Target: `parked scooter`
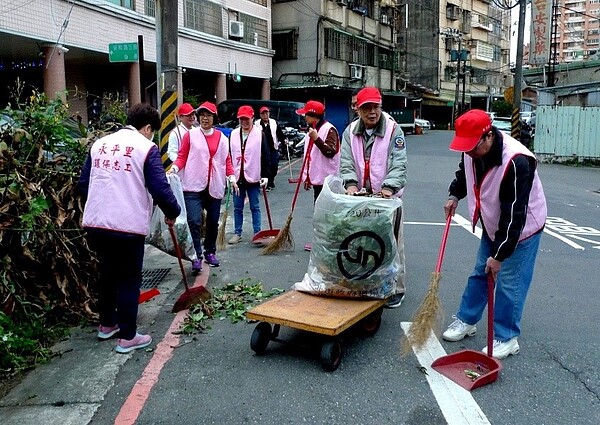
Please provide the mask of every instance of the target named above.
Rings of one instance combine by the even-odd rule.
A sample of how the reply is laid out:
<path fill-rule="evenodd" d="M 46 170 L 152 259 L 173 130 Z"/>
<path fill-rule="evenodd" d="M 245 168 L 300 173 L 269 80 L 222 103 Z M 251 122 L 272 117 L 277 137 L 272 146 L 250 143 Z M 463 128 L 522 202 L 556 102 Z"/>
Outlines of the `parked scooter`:
<path fill-rule="evenodd" d="M 307 134 L 292 127 L 285 127 L 282 131 L 286 138 L 284 142 L 285 143 L 281 143 L 279 149 L 281 158 L 285 159 L 298 158 L 303 156 L 304 144 L 304 139 Z"/>

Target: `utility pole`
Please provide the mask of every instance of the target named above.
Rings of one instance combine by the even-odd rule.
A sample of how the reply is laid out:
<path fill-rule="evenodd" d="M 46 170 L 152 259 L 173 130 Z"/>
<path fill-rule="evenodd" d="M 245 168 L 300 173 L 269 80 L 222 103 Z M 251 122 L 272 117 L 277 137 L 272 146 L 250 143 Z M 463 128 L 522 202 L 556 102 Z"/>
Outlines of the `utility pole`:
<path fill-rule="evenodd" d="M 159 148 L 163 164 L 167 168 L 171 163 L 167 155 L 169 133 L 176 127 L 175 117 L 177 105 L 178 89 L 178 0 L 156 0 L 156 41 L 157 61 L 156 65 L 157 71 L 157 90 L 159 109 L 161 116 L 161 126 L 159 134 Z"/>
<path fill-rule="evenodd" d="M 462 54 L 461 52 L 462 48 L 462 33 L 455 28 L 446 28 L 439 31 L 439 35 L 443 35 L 447 38 L 451 38 L 453 41 L 458 43 L 458 51 L 451 51 L 451 61 L 453 61 L 455 56 L 457 61 L 456 74 L 456 82 L 455 99 L 453 105 L 451 121 L 452 123 L 452 128 L 454 128 L 454 123 L 460 114 L 458 106 L 459 102 L 460 84 L 460 78 L 461 72 L 460 62 Z M 466 57 L 465 59 L 465 68 L 466 66 Z"/>
<path fill-rule="evenodd" d="M 523 73 L 522 75 L 523 63 L 524 28 L 525 24 L 526 8 L 526 0 L 519 0 L 519 11 L 518 30 L 517 49 L 516 56 L 513 98 L 513 109 L 511 119 L 511 136 L 516 139 L 520 139 L 520 111 L 522 87 Z"/>

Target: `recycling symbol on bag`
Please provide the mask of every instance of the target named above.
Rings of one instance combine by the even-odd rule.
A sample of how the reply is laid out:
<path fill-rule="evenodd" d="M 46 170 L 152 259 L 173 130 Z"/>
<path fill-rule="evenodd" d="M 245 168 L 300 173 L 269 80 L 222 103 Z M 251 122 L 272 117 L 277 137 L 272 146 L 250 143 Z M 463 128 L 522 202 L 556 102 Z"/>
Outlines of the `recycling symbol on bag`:
<path fill-rule="evenodd" d="M 385 256 L 385 244 L 382 238 L 374 232 L 365 230 L 353 234 L 344 239 L 340 245 L 337 255 L 337 261 L 339 269 L 344 276 L 350 280 L 360 280 L 365 279 L 372 275 L 383 263 Z M 356 270 L 356 264 L 360 264 L 362 268 L 356 274 L 347 269 Z M 373 250 L 374 245 L 378 246 L 378 251 Z M 369 246 L 369 249 L 365 249 L 363 245 Z"/>

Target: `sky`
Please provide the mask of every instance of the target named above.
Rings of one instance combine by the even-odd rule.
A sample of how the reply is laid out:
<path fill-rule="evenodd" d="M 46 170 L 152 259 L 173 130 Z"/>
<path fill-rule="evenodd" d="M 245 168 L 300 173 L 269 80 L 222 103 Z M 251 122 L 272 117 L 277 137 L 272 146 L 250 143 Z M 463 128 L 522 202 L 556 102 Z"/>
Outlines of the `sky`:
<path fill-rule="evenodd" d="M 511 19 L 512 23 L 511 28 L 511 36 L 510 59 L 511 63 L 514 63 L 516 60 L 517 40 L 518 36 L 518 29 L 519 7 L 514 7 L 511 12 Z M 531 4 L 529 3 L 526 8 L 525 30 L 524 37 L 524 46 L 530 43 L 531 10 Z"/>

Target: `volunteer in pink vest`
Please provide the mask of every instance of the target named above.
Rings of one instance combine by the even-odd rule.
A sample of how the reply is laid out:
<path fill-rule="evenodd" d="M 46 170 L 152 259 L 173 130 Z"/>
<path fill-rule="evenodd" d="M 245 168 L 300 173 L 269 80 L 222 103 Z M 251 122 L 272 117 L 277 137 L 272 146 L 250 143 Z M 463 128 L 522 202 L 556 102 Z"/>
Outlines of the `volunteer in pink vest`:
<path fill-rule="evenodd" d="M 495 296 L 493 356 L 499 359 L 519 353 L 518 338 L 521 332 L 520 322 L 527 294 L 531 283 L 541 235 L 544 227 L 547 213 L 545 196 L 537 171 L 536 157 L 518 141 L 495 128 L 485 111 L 475 109 L 467 112 L 457 119 L 455 125 L 455 136 L 449 146 L 450 150 L 462 153 L 461 162 L 449 189 L 449 198 L 444 207 L 446 216 L 454 215 L 459 200 L 466 197 L 473 228 L 480 222 L 483 230 L 474 268 L 468 279 L 455 320 L 442 335 L 447 341 L 457 341 L 476 333 L 476 324 L 481 318 L 487 303 L 487 286 L 488 274 L 492 275 L 496 283 Z"/>
<path fill-rule="evenodd" d="M 340 166 L 340 176 L 343 180 L 348 194 L 364 193 L 369 194 L 379 194 L 385 198 L 396 197 L 401 197 L 406 181 L 406 166 L 407 160 L 404 135 L 400 126 L 386 113 L 382 111 L 382 95 L 376 87 L 365 87 L 357 93 L 356 105 L 358 112 L 359 118 L 351 123 L 343 133 Z M 386 302 L 386 307 L 395 308 L 400 306 L 406 291 L 404 279 L 404 271 L 399 274 L 396 291 Z M 404 252 L 402 214 L 398 214 L 395 224 L 399 242 L 398 249 L 404 266 Z"/>
<path fill-rule="evenodd" d="M 234 235 L 228 240 L 228 244 L 236 244 L 242 241 L 244 199 L 248 197 L 251 212 L 253 232 L 255 234 L 261 230 L 261 213 L 259 201 L 260 190 L 267 185 L 270 171 L 270 153 L 266 138 L 260 127 L 253 125 L 254 112 L 251 106 L 245 105 L 238 108 L 237 116 L 241 125 L 230 133 L 230 150 L 235 172 L 235 177 L 239 191 L 233 196 L 234 208 Z"/>
<path fill-rule="evenodd" d="M 195 111 L 191 104 L 187 103 L 182 103 L 178 109 L 178 119 L 179 123 L 176 128 L 171 131 L 169 135 L 167 152 L 170 161 L 175 161 L 179 152 L 184 135 L 193 127 L 196 120 Z"/>
<path fill-rule="evenodd" d="M 313 188 L 315 202 L 321 191 L 326 175 L 338 175 L 340 160 L 340 145 L 338 132 L 334 126 L 324 119 L 325 109 L 324 105 L 317 101 L 309 100 L 303 108 L 296 110 L 296 114 L 304 116 L 309 129 L 304 140 L 304 159 L 305 163 L 303 175 L 301 177 L 306 190 Z"/>
<path fill-rule="evenodd" d="M 81 193 L 87 197 L 83 217 L 83 226 L 87 232 L 91 247 L 96 253 L 98 261 L 99 325 L 97 337 L 101 340 L 107 340 L 116 335 L 119 339 L 116 348 L 117 353 L 128 353 L 136 349 L 148 346 L 152 341 L 151 336 L 137 333 L 136 323 L 142 275 L 145 237 L 148 233 L 154 201 L 164 213 L 166 222 L 172 224 L 180 213 L 180 208 L 168 184 L 158 148 L 152 141 L 154 132 L 160 129 L 159 111 L 147 104 L 137 104 L 129 109 L 126 127 L 114 133 L 99 139 L 93 144 L 83 168 L 78 187 Z"/>
<path fill-rule="evenodd" d="M 224 196 L 228 180 L 233 186 L 233 191 L 237 190 L 232 162 L 229 153 L 229 145 L 228 140 L 224 134 L 213 127 L 215 117 L 217 113 L 216 106 L 210 102 L 203 102 L 197 110 L 200 127 L 194 128 L 184 135 L 179 153 L 169 172 L 177 172 L 181 179 L 187 213 L 187 219 L 196 252 L 197 258 L 192 260 L 192 272 L 195 276 L 202 271 L 202 257 L 210 267 L 217 267 L 221 264 L 216 256 L 216 243 L 221 203 Z M 202 251 L 201 229 L 202 223 L 202 210 L 206 210 L 206 221 L 204 243 L 204 251 Z"/>

